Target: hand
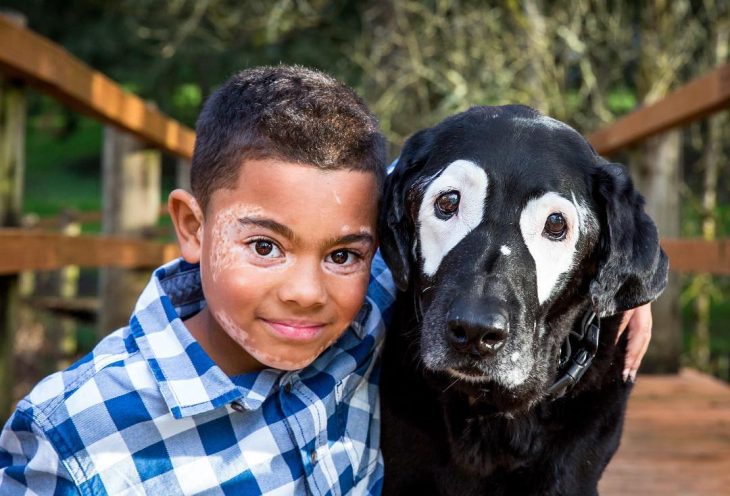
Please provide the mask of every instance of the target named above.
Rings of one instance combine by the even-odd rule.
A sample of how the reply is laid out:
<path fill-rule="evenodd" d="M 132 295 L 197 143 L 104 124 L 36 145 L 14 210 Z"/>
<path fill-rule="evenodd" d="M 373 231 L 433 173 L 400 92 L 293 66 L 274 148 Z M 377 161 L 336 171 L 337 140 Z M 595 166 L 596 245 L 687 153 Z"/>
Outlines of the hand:
<path fill-rule="evenodd" d="M 617 343 L 625 330 L 628 329 L 628 340 L 625 357 L 623 374 L 622 375 L 624 382 L 630 380 L 634 382 L 636 378 L 637 371 L 646 352 L 651 338 L 652 318 L 650 303 L 644 305 L 625 312 L 617 336 Z"/>

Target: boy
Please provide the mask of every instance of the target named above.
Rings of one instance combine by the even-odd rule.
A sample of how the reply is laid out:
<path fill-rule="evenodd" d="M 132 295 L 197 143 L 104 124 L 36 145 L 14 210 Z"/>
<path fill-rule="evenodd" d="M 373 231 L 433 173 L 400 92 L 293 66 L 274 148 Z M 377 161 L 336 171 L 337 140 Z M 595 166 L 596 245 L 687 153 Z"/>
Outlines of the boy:
<path fill-rule="evenodd" d="M 379 493 L 383 470 L 379 449 L 376 357 L 383 343 L 383 316 L 392 302 L 394 287 L 381 259 L 374 259 L 376 209 L 384 174 L 385 144 L 372 114 L 352 91 L 318 71 L 283 66 L 248 70 L 233 77 L 207 101 L 199 119 L 191 173 L 192 195 L 178 189 L 170 195 L 169 206 L 184 258 L 159 268 L 140 298 L 129 325 L 102 340 L 92 353 L 67 370 L 46 378 L 21 402 L 0 436 L 0 494 L 120 494 L 353 494 Z M 634 335 L 647 335 L 647 326 L 635 326 Z"/>
<path fill-rule="evenodd" d="M 385 142 L 371 113 L 353 91 L 320 72 L 297 67 L 254 68 L 234 76 L 207 101 L 198 121 L 191 175 L 192 195 L 179 189 L 170 194 L 169 207 L 184 258 L 159 268 L 138 301 L 129 325 L 102 340 L 92 353 L 67 370 L 46 378 L 20 403 L 0 437 L 0 494 L 26 494 L 26 488 L 39 494 L 378 494 L 383 470 L 378 451 L 379 425 L 375 361 L 383 340 L 383 313 L 390 305 L 394 288 L 382 261 L 373 265 L 378 197 L 384 176 Z"/>

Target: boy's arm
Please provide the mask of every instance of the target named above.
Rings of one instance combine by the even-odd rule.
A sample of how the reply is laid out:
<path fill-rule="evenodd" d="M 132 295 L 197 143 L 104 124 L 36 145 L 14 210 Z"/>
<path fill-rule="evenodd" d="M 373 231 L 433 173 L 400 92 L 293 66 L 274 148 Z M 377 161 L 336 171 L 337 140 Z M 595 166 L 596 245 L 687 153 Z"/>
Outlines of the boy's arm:
<path fill-rule="evenodd" d="M 0 434 L 0 494 L 9 496 L 30 494 L 49 495 L 76 495 L 80 494 L 54 448 L 41 430 L 25 412 L 17 410 L 8 421 Z"/>

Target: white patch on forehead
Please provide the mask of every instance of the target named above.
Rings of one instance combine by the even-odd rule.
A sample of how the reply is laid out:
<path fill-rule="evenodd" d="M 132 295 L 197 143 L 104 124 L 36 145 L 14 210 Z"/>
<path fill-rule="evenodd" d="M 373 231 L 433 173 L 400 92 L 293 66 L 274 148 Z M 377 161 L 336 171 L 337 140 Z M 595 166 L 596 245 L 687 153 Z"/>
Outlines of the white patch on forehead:
<path fill-rule="evenodd" d="M 577 207 L 574 203 L 554 192 L 550 192 L 528 202 L 521 214 L 520 221 L 520 228 L 523 239 L 535 262 L 538 294 L 538 299 L 540 304 L 544 303 L 550 296 L 555 288 L 561 276 L 571 268 L 575 260 L 577 242 L 580 229 L 580 223 Z M 567 233 L 564 240 L 555 241 L 543 236 L 545 222 L 551 213 L 559 213 L 563 215 L 567 225 Z"/>
<path fill-rule="evenodd" d="M 573 128 L 561 121 L 555 119 L 551 117 L 542 115 L 536 120 L 542 125 L 551 129 L 563 129 L 570 130 L 576 132 Z"/>
<path fill-rule="evenodd" d="M 501 245 L 500 251 L 502 254 L 506 256 L 511 255 L 511 249 L 505 245 L 503 245 L 502 247 Z"/>
<path fill-rule="evenodd" d="M 563 122 L 548 116 L 541 115 L 528 118 L 524 117 L 516 117 L 514 120 L 528 127 L 542 126 L 549 129 L 556 130 L 567 130 L 579 134 L 574 128 Z"/>
<path fill-rule="evenodd" d="M 418 215 L 419 239 L 424 262 L 423 270 L 426 275 L 431 276 L 436 272 L 446 254 L 482 221 L 488 181 L 486 172 L 475 163 L 467 160 L 456 160 L 446 167 L 441 175 L 432 181 L 425 191 Z M 457 213 L 449 219 L 444 220 L 436 217 L 434 204 L 440 195 L 450 191 L 459 191 L 460 201 Z"/>
<path fill-rule="evenodd" d="M 519 359 L 520 355 L 520 353 L 519 352 L 515 352 L 510 355 L 510 361 L 514 363 L 515 362 Z"/>

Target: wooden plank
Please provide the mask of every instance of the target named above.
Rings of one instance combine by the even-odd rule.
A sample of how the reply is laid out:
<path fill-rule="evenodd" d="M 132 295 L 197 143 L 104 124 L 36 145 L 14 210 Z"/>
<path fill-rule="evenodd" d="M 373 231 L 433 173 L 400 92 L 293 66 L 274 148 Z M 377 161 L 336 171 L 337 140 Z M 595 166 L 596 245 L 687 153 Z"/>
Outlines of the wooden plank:
<path fill-rule="evenodd" d="M 0 227 L 14 227 L 19 225 L 22 212 L 23 180 L 25 167 L 26 125 L 27 110 L 25 88 L 22 82 L 12 81 L 0 74 Z M 18 275 L 11 275 L 0 275 L 0 416 L 4 416 L 10 408 L 13 388 L 16 381 L 15 366 L 15 341 L 18 318 L 19 292 Z M 12 25 L 22 27 L 26 21 L 23 16 L 8 19 Z"/>
<path fill-rule="evenodd" d="M 179 256 L 179 249 L 175 243 L 168 244 L 118 237 L 84 235 L 71 237 L 56 233 L 30 229 L 0 229 L 0 274 L 11 274 L 26 270 L 46 270 L 57 269 L 66 265 L 77 265 L 89 267 L 115 266 L 120 267 L 153 267 Z M 679 272 L 696 273 L 706 272 L 718 275 L 730 275 L 730 240 L 707 241 L 696 239 L 662 239 L 662 246 L 669 257 L 671 270 Z"/>
<path fill-rule="evenodd" d="M 662 132 L 669 129 L 681 127 L 705 117 L 712 113 L 730 107 L 730 64 L 725 64 L 681 87 L 658 102 L 639 109 L 618 120 L 607 127 L 589 135 L 588 139 L 600 154 L 607 155 L 638 142 L 645 138 Z"/>
<path fill-rule="evenodd" d="M 599 486 L 602 496 L 643 496 L 649 494 L 696 496 L 726 495 L 730 485 L 730 388 L 727 384 L 692 370 L 685 369 L 678 375 L 656 376 L 640 375 L 630 399 L 621 446 L 604 474 Z"/>
<path fill-rule="evenodd" d="M 676 272 L 695 273 L 708 273 L 718 275 L 730 275 L 730 239 L 725 239 L 713 241 L 708 241 L 700 239 L 665 239 L 661 241 L 662 246 L 669 258 L 671 270 Z"/>
<path fill-rule="evenodd" d="M 0 274 L 11 274 L 26 270 L 53 270 L 69 265 L 77 265 L 85 267 L 118 267 L 133 268 L 156 267 L 180 255 L 177 245 L 120 237 L 83 235 L 77 236 L 67 236 L 57 233 L 9 228 L 0 230 Z"/>
<path fill-rule="evenodd" d="M 13 23 L 0 15 L 0 70 L 16 78 L 22 79 L 79 111 L 133 133 L 144 141 L 173 155 L 184 158 L 191 158 L 194 144 L 194 131 L 163 114 L 140 98 L 125 90 L 101 73 L 92 69 L 64 49 L 49 40 Z"/>

